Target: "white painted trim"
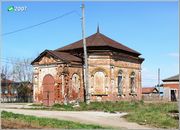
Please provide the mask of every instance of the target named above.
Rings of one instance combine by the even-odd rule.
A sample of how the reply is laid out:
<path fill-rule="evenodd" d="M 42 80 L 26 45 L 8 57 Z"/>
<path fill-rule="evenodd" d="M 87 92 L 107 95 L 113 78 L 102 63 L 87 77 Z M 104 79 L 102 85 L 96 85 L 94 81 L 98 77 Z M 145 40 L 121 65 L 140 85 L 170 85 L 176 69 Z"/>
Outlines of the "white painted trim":
<path fill-rule="evenodd" d="M 179 84 L 179 82 L 165 82 L 162 84 Z"/>

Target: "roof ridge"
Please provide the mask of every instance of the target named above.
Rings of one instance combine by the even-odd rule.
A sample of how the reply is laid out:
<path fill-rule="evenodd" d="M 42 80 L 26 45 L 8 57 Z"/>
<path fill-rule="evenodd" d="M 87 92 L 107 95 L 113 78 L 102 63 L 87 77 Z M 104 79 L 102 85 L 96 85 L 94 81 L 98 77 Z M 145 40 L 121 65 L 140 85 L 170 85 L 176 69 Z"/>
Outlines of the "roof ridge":
<path fill-rule="evenodd" d="M 96 38 L 97 34 L 96 32 L 95 34 L 91 35 L 92 37 L 93 35 L 96 36 L 92 39 L 91 43 L 91 45 Z M 87 41 L 90 36 L 87 38 L 85 38 L 86 40 Z"/>
<path fill-rule="evenodd" d="M 109 46 L 107 43 L 109 42 L 106 43 L 106 41 L 102 36 L 103 41 L 105 41 L 106 45 Z M 100 35 L 107 37 L 106 35 L 102 34 Z"/>
<path fill-rule="evenodd" d="M 42 52 L 36 59 L 31 62 L 32 66 L 34 63 L 34 62 L 38 61 L 42 56 L 45 56 L 43 55 L 47 53 L 50 54 L 52 56 L 53 56 L 58 59 L 59 59 L 63 62 L 66 63 L 70 63 L 71 61 L 76 62 L 81 62 L 81 59 L 80 58 L 76 56 L 71 54 L 72 53 L 67 52 L 63 52 L 55 50 L 46 50 Z"/>
<path fill-rule="evenodd" d="M 51 54 L 55 55 L 55 56 L 65 62 L 70 62 L 62 58 L 56 54 L 55 53 L 59 53 L 60 53 L 60 52 L 52 50 L 50 50 Z M 52 52 L 56 52 L 54 53 Z"/>
<path fill-rule="evenodd" d="M 54 50 L 51 51 L 60 59 L 64 61 L 69 63 L 69 61 L 70 60 L 66 59 L 68 57 L 65 58 L 63 58 L 59 55 L 55 53 L 64 54 L 65 54 L 75 58 L 80 58 L 68 52 L 65 52 Z M 75 61 L 77 60 L 73 60 L 71 61 Z"/>
<path fill-rule="evenodd" d="M 57 58 L 61 59 L 62 61 L 66 62 L 64 59 L 60 58 L 56 55 L 53 53 L 51 52 L 54 50 L 46 50 L 48 49 L 45 50 L 41 53 L 40 54 L 37 58 L 32 61 L 31 63 L 32 65 L 35 61 L 40 59 L 42 55 L 45 55 L 43 54 L 48 53 L 56 57 Z"/>
<path fill-rule="evenodd" d="M 95 39 L 99 37 L 98 36 L 102 39 L 100 40 L 103 40 L 105 44 L 105 41 L 103 37 L 100 35 L 103 35 L 99 32 L 97 32 L 96 34 L 95 32 L 95 37 L 93 39 L 91 43 L 92 44 Z"/>
<path fill-rule="evenodd" d="M 54 50 L 54 51 L 58 51 L 63 48 L 69 46 L 73 45 L 74 44 L 78 44 L 78 42 L 83 41 L 83 39 L 79 39 L 81 40 L 78 40 L 74 42 L 64 46 Z M 86 39 L 87 39 L 92 36 L 97 34 L 95 33 L 85 38 Z"/>
<path fill-rule="evenodd" d="M 142 55 L 140 53 L 126 46 L 119 42 L 114 40 L 111 38 L 110 38 L 103 34 L 100 34 L 106 37 L 108 39 L 116 43 L 121 45 L 122 46 L 131 50 L 131 51 L 135 51 L 135 52 L 140 54 L 138 55 Z M 103 39 L 104 39 L 104 38 L 103 37 Z M 108 42 L 107 41 L 107 43 L 108 43 Z M 108 46 L 109 46 L 109 45 L 108 44 Z"/>

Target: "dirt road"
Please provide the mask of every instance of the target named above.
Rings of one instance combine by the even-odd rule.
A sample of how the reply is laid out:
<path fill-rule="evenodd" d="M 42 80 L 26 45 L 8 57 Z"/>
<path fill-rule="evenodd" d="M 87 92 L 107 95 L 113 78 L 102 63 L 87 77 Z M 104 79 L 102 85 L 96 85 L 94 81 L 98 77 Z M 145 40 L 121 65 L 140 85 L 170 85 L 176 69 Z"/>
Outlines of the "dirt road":
<path fill-rule="evenodd" d="M 20 109 L 16 109 L 2 108 L 1 106 L 1 110 L 9 111 L 10 112 L 22 114 L 27 115 L 32 115 L 40 117 L 46 117 L 60 119 L 67 120 L 84 123 L 89 124 L 97 124 L 103 126 L 108 126 L 116 128 L 134 129 L 151 129 L 147 127 L 140 125 L 136 123 L 128 122 L 124 119 L 123 120 L 122 116 L 128 114 L 126 113 L 115 113 L 117 114 L 111 113 L 100 112 L 92 111 L 55 111 L 37 110 L 30 110 Z"/>

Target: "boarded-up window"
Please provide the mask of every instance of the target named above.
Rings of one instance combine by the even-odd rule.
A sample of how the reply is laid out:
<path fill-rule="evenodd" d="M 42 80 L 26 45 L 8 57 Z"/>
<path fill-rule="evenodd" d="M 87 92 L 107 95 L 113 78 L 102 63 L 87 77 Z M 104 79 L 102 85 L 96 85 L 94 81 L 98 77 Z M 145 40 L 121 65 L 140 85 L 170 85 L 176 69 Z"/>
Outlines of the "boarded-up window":
<path fill-rule="evenodd" d="M 73 74 L 72 79 L 72 86 L 75 91 L 78 92 L 80 88 L 80 80 L 78 75 L 77 74 Z"/>
<path fill-rule="evenodd" d="M 123 88 L 122 84 L 123 80 L 122 74 L 122 70 L 120 70 L 118 74 L 118 94 L 121 95 L 123 94 L 122 88 L 123 90 L 122 86 Z"/>
<path fill-rule="evenodd" d="M 130 93 L 135 93 L 135 73 L 133 71 L 130 76 Z"/>
<path fill-rule="evenodd" d="M 105 76 L 103 72 L 101 71 L 97 72 L 94 74 L 94 92 L 99 94 L 104 93 L 105 93 Z"/>

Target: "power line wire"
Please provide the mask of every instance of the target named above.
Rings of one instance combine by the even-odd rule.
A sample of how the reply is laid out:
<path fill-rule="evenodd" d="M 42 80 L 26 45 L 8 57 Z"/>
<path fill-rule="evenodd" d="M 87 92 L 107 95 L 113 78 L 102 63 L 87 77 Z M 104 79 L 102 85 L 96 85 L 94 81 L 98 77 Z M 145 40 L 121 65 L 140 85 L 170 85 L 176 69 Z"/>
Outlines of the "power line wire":
<path fill-rule="evenodd" d="M 4 58 L 6 57 L 1 57 L 0 59 L 4 60 L 15 61 L 19 61 L 17 62 L 22 61 L 20 62 L 24 61 L 22 62 L 27 61 L 29 61 L 34 60 L 30 58 L 26 59 L 15 58 L 11 57 L 13 58 L 6 58 L 8 57 Z"/>
<path fill-rule="evenodd" d="M 23 66 L 30 67 L 31 69 L 32 66 L 31 65 L 21 64 L 9 62 L 4 61 L 0 61 L 7 64 L 15 65 L 16 64 Z"/>
<path fill-rule="evenodd" d="M 29 29 L 36 27 L 40 25 L 48 23 L 52 21 L 54 21 L 61 18 L 71 14 L 74 13 L 76 13 L 78 15 L 80 14 L 75 10 L 68 12 L 60 16 L 58 16 L 54 18 L 50 19 L 40 23 L 26 27 L 13 31 L 6 33 L 1 34 L 1 36 L 4 36 L 15 33 Z"/>
<path fill-rule="evenodd" d="M 29 62 L 29 64 L 27 63 L 25 63 L 21 61 L 13 61 L 5 59 L 0 58 L 1 60 L 0 61 L 4 63 L 10 64 L 14 65 L 12 64 L 18 64 L 19 65 L 32 67 Z"/>

